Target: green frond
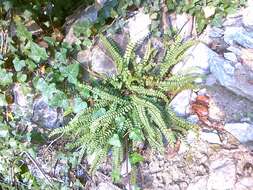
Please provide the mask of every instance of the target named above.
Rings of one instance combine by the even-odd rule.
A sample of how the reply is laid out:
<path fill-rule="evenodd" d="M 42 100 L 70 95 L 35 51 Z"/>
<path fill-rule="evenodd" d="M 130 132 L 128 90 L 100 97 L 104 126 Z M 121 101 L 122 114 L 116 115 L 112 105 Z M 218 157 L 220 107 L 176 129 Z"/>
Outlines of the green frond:
<path fill-rule="evenodd" d="M 89 173 L 94 173 L 99 165 L 107 156 L 107 154 L 109 150 L 109 145 L 108 145 L 103 149 L 96 149 L 99 150 L 95 153 L 96 155 L 95 154 L 95 159 L 92 163 L 90 168 Z"/>
<path fill-rule="evenodd" d="M 97 128 L 96 127 L 103 123 L 110 123 L 114 118 L 122 116 L 128 113 L 133 107 L 130 103 L 129 105 L 126 105 L 120 108 L 115 111 L 108 112 L 104 115 L 98 118 L 91 123 L 91 127 L 93 130 Z"/>
<path fill-rule="evenodd" d="M 153 47 L 152 49 L 151 42 L 150 40 L 147 45 L 146 50 L 144 55 L 143 60 L 141 64 L 144 66 L 146 66 L 148 64 L 151 59 L 152 61 L 153 55 L 155 55 L 155 50 Z"/>
<path fill-rule="evenodd" d="M 113 169 L 112 173 L 113 181 L 117 182 L 120 179 L 121 165 L 123 158 L 123 149 L 124 148 L 120 147 L 113 146 L 112 149 L 112 161 Z"/>
<path fill-rule="evenodd" d="M 129 42 L 126 48 L 124 56 L 124 67 L 127 68 L 130 62 L 131 57 L 135 48 L 136 44 L 135 42 Z"/>
<path fill-rule="evenodd" d="M 169 143 L 173 144 L 175 142 L 175 138 L 173 132 L 172 133 L 171 129 L 167 128 L 167 126 L 159 109 L 152 103 L 146 100 L 138 98 L 139 97 L 135 97 L 137 96 L 133 97 L 133 101 L 137 104 L 147 108 L 147 110 L 150 115 L 152 119 L 156 124 L 159 128 L 163 134 L 169 142 Z"/>
<path fill-rule="evenodd" d="M 192 75 L 174 75 L 169 78 L 161 82 L 157 85 L 159 89 L 163 90 L 164 91 L 175 91 L 181 89 L 182 89 L 187 86 L 188 88 L 189 86 L 189 85 L 193 84 L 197 77 L 196 77 Z"/>
<path fill-rule="evenodd" d="M 168 102 L 168 99 L 166 95 L 164 95 L 164 93 L 159 90 L 149 89 L 145 88 L 141 86 L 130 86 L 129 89 L 134 92 L 140 95 L 149 96 L 159 98 L 166 102 Z"/>
<path fill-rule="evenodd" d="M 115 62 L 119 73 L 121 73 L 123 68 L 123 59 L 121 54 L 120 53 L 120 52 L 117 47 L 112 44 L 105 36 L 101 35 L 100 34 L 100 38 L 102 43 L 111 56 L 112 58 Z"/>
<path fill-rule="evenodd" d="M 186 50 L 198 42 L 191 40 L 189 41 L 188 41 L 183 44 L 181 44 L 178 40 L 174 45 L 173 44 L 169 50 L 167 50 L 165 57 L 162 63 L 161 62 L 160 71 L 160 78 L 163 78 L 167 73 L 169 69 L 175 65 L 180 61 L 182 60 L 182 59 L 185 55 Z"/>

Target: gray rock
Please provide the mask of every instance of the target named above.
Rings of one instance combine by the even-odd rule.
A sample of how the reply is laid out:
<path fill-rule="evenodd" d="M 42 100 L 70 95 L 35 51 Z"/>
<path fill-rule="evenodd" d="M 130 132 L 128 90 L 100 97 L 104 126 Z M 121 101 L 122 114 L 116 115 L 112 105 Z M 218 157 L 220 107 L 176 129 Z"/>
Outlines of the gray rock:
<path fill-rule="evenodd" d="M 182 74 L 191 73 L 204 74 L 208 74 L 209 72 L 209 65 L 212 58 L 218 56 L 218 54 L 213 51 L 204 44 L 203 43 L 199 43 L 198 45 L 192 47 L 187 50 L 185 59 L 181 62 L 176 65 L 175 66 L 172 70 L 172 73 L 175 74 L 177 73 Z"/>
<path fill-rule="evenodd" d="M 203 190 L 207 189 L 207 183 L 208 177 L 206 176 L 202 176 L 204 177 L 201 177 L 198 181 L 194 183 L 190 183 L 188 187 L 187 186 L 187 190 Z"/>
<path fill-rule="evenodd" d="M 235 189 L 238 190 L 251 190 L 253 187 L 253 177 L 244 177 L 240 179 L 239 179 L 235 186 Z"/>
<path fill-rule="evenodd" d="M 224 129 L 226 130 L 238 139 L 241 143 L 245 143 L 249 141 L 253 141 L 253 125 L 245 122 L 243 123 L 231 123 L 225 124 Z"/>
<path fill-rule="evenodd" d="M 227 48 L 227 50 L 232 52 L 237 56 L 241 56 L 241 52 L 242 52 L 240 48 L 232 46 L 231 46 Z"/>
<path fill-rule="evenodd" d="M 248 7 L 244 10 L 243 15 L 243 19 L 242 19 L 243 21 L 243 25 L 247 28 L 245 29 L 249 30 L 253 31 L 253 16 L 252 12 L 253 8 L 253 5 L 252 5 Z"/>
<path fill-rule="evenodd" d="M 96 189 L 97 190 L 119 190 L 121 189 L 110 183 L 102 182 L 100 183 L 99 183 Z"/>
<path fill-rule="evenodd" d="M 175 111 L 178 116 L 185 116 L 189 114 L 190 110 L 190 104 L 192 91 L 190 90 L 185 90 L 176 95 L 172 101 L 170 103 L 170 107 Z"/>
<path fill-rule="evenodd" d="M 237 58 L 235 54 L 231 52 L 226 52 L 228 53 L 224 53 L 224 58 L 228 60 L 233 62 L 237 62 L 238 61 Z"/>
<path fill-rule="evenodd" d="M 77 9 L 74 14 L 68 17 L 66 22 L 64 25 L 66 35 L 65 36 L 64 42 L 66 42 L 70 44 L 76 43 L 78 40 L 74 33 L 74 27 L 78 22 L 82 22 L 86 20 L 87 20 L 93 23 L 97 20 L 98 10 L 98 8 L 94 5 L 90 6 L 87 6 L 89 7 L 85 8 L 82 6 Z"/>
<path fill-rule="evenodd" d="M 104 74 L 108 76 L 112 76 L 112 75 L 116 74 L 116 68 L 114 64 L 112 59 L 108 56 L 98 47 L 94 47 L 92 51 L 91 60 L 91 66 L 93 71 L 98 73 L 100 74 Z"/>
<path fill-rule="evenodd" d="M 63 115 L 60 111 L 55 108 L 51 108 L 44 100 L 42 97 L 35 99 L 33 105 L 33 112 L 32 121 L 42 127 L 49 128 L 49 129 L 56 128 L 61 126 L 63 121 Z"/>
<path fill-rule="evenodd" d="M 149 28 L 151 23 L 151 19 L 148 14 L 146 14 L 142 11 L 140 11 L 134 16 L 129 19 L 127 25 L 125 29 L 126 30 L 129 32 L 130 38 L 131 41 L 136 42 L 142 40 L 150 34 L 150 30 Z"/>
<path fill-rule="evenodd" d="M 253 34 L 249 32 L 248 32 L 242 27 L 227 27 L 224 33 L 224 40 L 227 44 L 232 45 L 236 43 L 241 45 L 242 46 L 246 48 L 253 48 Z"/>
<path fill-rule="evenodd" d="M 233 160 L 229 159 L 226 159 L 222 158 L 224 159 L 219 159 L 212 162 L 210 166 L 210 172 L 207 184 L 207 190 L 233 190 L 234 188 L 235 183 L 236 179 L 236 167 Z"/>
<path fill-rule="evenodd" d="M 218 135 L 218 134 L 211 132 L 203 132 L 203 130 L 200 134 L 200 139 L 203 141 L 205 141 L 211 144 L 222 144 L 222 143 Z"/>
<path fill-rule="evenodd" d="M 124 160 L 124 161 L 121 166 L 121 175 L 123 176 L 127 176 L 131 171 L 131 164 L 129 159 L 128 159 Z"/>
<path fill-rule="evenodd" d="M 210 65 L 210 69 L 212 73 L 216 78 L 222 86 L 224 86 L 228 89 L 239 95 L 243 96 L 251 100 L 253 100 L 253 86 L 250 82 L 252 79 L 252 71 L 249 71 L 246 67 L 239 63 L 238 62 L 235 66 L 233 63 L 216 56 L 211 59 L 212 63 Z"/>
<path fill-rule="evenodd" d="M 193 124 L 197 124 L 199 120 L 198 116 L 196 115 L 191 115 L 187 118 L 187 122 L 188 121 Z"/>

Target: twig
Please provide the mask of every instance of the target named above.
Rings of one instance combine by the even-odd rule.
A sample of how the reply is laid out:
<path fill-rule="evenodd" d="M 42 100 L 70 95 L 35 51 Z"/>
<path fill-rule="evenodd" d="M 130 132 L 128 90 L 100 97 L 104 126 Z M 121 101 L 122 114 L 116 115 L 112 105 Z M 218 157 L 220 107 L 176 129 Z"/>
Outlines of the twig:
<path fill-rule="evenodd" d="M 40 172 L 46 180 L 51 187 L 53 187 L 53 185 L 51 181 L 45 173 L 43 169 L 41 169 L 35 159 L 27 152 L 22 152 L 21 155 L 24 155 L 25 154 L 32 162 Z"/>
<path fill-rule="evenodd" d="M 61 135 L 52 141 L 50 143 L 43 152 L 43 154 L 48 151 L 48 150 L 52 145 L 52 144 L 61 138 L 64 134 L 63 132 Z"/>

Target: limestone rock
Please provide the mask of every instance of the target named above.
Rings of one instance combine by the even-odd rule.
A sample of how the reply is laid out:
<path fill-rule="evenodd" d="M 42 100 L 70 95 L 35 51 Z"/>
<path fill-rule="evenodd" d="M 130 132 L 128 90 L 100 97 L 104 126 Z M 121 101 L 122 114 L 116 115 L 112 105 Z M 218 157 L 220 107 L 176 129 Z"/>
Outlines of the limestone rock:
<path fill-rule="evenodd" d="M 231 123 L 225 124 L 224 129 L 226 130 L 238 139 L 241 143 L 245 143 L 249 141 L 253 141 L 253 125 L 245 122 L 243 123 Z"/>
<path fill-rule="evenodd" d="M 60 111 L 55 108 L 51 108 L 44 100 L 41 96 L 40 98 L 35 99 L 34 103 L 33 104 L 33 112 L 32 121 L 42 127 L 49 128 L 49 129 L 56 128 L 61 126 L 63 121 L 63 115 Z"/>

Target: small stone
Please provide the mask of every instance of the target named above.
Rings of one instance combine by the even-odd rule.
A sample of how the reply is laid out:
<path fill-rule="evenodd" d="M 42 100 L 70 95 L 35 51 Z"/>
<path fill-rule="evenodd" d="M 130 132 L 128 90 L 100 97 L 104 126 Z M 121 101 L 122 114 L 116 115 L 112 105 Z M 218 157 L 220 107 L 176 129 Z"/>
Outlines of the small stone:
<path fill-rule="evenodd" d="M 234 189 L 234 187 L 236 180 L 236 168 L 234 163 L 233 160 L 222 158 L 224 159 L 219 159 L 212 162 L 210 166 L 210 172 L 207 184 L 207 190 L 223 190 Z"/>
<path fill-rule="evenodd" d="M 187 122 L 188 121 L 193 124 L 197 124 L 199 121 L 199 119 L 197 115 L 191 115 L 187 118 Z"/>
<path fill-rule="evenodd" d="M 226 130 L 238 139 L 241 143 L 245 143 L 249 141 L 253 141 L 253 125 L 245 122 L 243 123 L 229 123 L 225 124 L 224 129 Z"/>
<path fill-rule="evenodd" d="M 188 49 L 186 53 L 185 59 L 181 62 L 180 61 L 177 65 L 176 64 L 172 70 L 172 74 L 187 74 L 191 73 L 202 74 L 208 74 L 209 72 L 209 67 L 211 59 L 218 56 L 218 54 L 216 53 L 205 45 L 206 44 L 200 43 L 199 44 Z"/>
<path fill-rule="evenodd" d="M 121 175 L 123 176 L 127 176 L 131 171 L 131 164 L 129 159 L 125 160 L 122 164 L 121 169 Z"/>
<path fill-rule="evenodd" d="M 189 144 L 194 144 L 192 143 L 196 142 L 197 138 L 197 136 L 196 132 L 195 132 L 191 130 L 189 130 L 187 135 L 186 138 L 186 142 Z"/>
<path fill-rule="evenodd" d="M 63 118 L 63 114 L 55 108 L 51 108 L 42 97 L 35 99 L 33 106 L 33 112 L 32 121 L 42 127 L 48 128 L 50 129 L 60 127 L 62 126 Z"/>
<path fill-rule="evenodd" d="M 149 35 L 150 32 L 149 27 L 151 23 L 151 19 L 148 14 L 146 14 L 141 11 L 138 13 L 133 17 L 128 20 L 127 29 L 129 30 L 130 38 L 132 42 L 136 42 L 142 40 Z"/>
<path fill-rule="evenodd" d="M 210 132 L 211 133 L 207 132 L 201 132 L 200 135 L 201 140 L 205 141 L 211 144 L 222 144 L 222 143 L 219 137 L 216 133 Z"/>
<path fill-rule="evenodd" d="M 190 90 L 185 90 L 176 95 L 172 101 L 170 103 L 170 107 L 175 111 L 178 116 L 185 116 L 189 114 L 189 112 L 188 108 L 190 104 L 191 97 L 192 91 Z"/>
<path fill-rule="evenodd" d="M 237 62 L 238 61 L 236 55 L 234 53 L 230 52 L 226 53 L 224 53 L 224 55 L 225 59 L 226 59 L 233 62 Z"/>
<path fill-rule="evenodd" d="M 119 190 L 119 188 L 118 188 L 112 184 L 104 182 L 100 182 L 102 183 L 99 183 L 96 189 L 97 190 Z"/>
<path fill-rule="evenodd" d="M 246 48 L 253 48 L 253 35 L 245 30 L 243 27 L 227 27 L 224 33 L 224 40 L 227 44 L 232 45 L 236 43 L 237 43 Z"/>
<path fill-rule="evenodd" d="M 207 93 L 207 89 L 205 88 L 201 89 L 197 92 L 198 97 L 199 96 L 205 96 Z"/>
<path fill-rule="evenodd" d="M 187 186 L 187 190 L 203 190 L 207 189 L 207 181 L 208 177 L 206 176 L 202 176 L 204 177 L 201 177 L 198 181 L 194 183 L 190 183 L 188 187 Z"/>
<path fill-rule="evenodd" d="M 226 49 L 231 52 L 232 52 L 236 55 L 238 56 L 242 56 L 241 55 L 242 50 L 241 49 L 236 47 L 231 46 Z"/>
<path fill-rule="evenodd" d="M 252 12 L 253 6 L 250 6 L 244 10 L 243 14 L 243 18 L 242 21 L 243 19 L 243 24 L 246 28 L 247 29 L 252 31 L 253 29 L 253 17 Z"/>

